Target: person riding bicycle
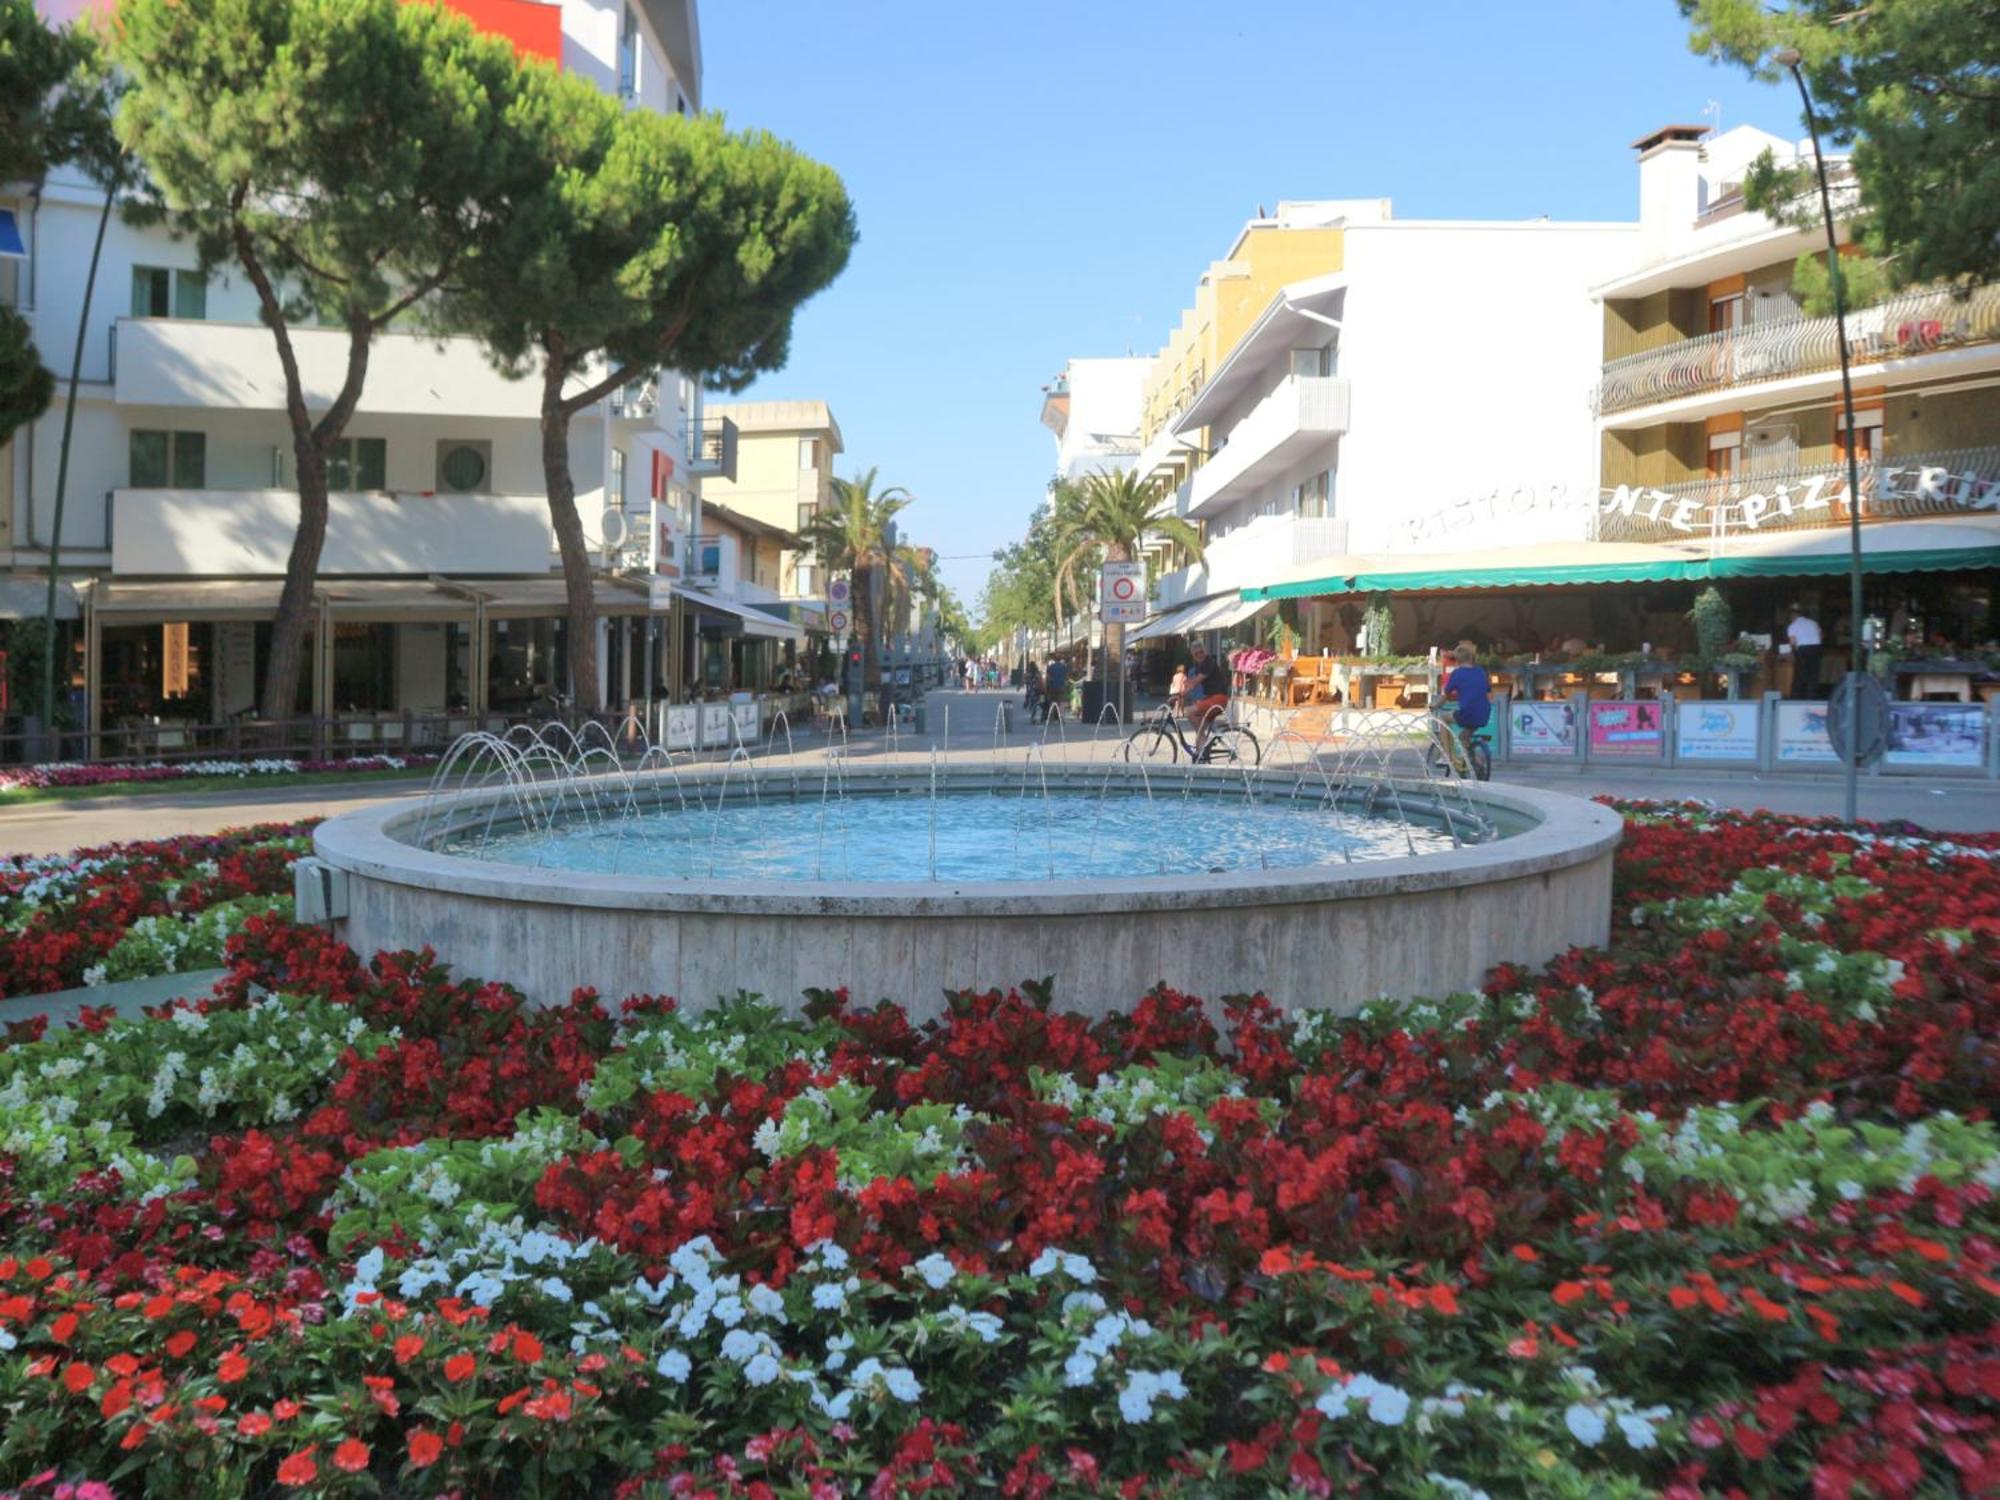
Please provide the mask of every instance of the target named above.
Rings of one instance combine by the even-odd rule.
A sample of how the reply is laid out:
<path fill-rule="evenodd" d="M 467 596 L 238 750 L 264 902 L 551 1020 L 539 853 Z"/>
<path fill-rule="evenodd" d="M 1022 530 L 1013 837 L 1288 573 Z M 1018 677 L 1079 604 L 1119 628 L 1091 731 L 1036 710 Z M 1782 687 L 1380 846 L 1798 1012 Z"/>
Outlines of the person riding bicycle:
<path fill-rule="evenodd" d="M 1205 645 L 1198 642 L 1192 647 L 1192 661 L 1187 669 L 1185 694 L 1188 700 L 1187 716 L 1197 732 L 1196 746 L 1197 754 L 1205 746 L 1211 726 L 1227 709 L 1231 687 L 1230 671 L 1224 663 L 1210 655 Z"/>
<path fill-rule="evenodd" d="M 1457 664 L 1446 679 L 1442 694 L 1444 700 L 1456 700 L 1459 705 L 1453 717 L 1469 755 L 1477 733 L 1489 723 L 1491 716 L 1491 679 L 1486 670 L 1477 664 L 1475 647 L 1470 642 L 1458 644 L 1453 654 Z"/>

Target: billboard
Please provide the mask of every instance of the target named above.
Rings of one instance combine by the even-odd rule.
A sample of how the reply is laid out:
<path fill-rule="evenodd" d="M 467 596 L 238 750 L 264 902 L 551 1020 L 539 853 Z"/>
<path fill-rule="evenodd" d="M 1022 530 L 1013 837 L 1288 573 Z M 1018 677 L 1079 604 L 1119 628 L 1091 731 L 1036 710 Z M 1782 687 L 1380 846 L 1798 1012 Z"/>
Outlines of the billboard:
<path fill-rule="evenodd" d="M 1675 739 L 1677 761 L 1685 762 L 1755 762 L 1759 756 L 1760 705 L 1753 702 L 1731 701 L 1727 702 L 1684 702 L 1677 705 Z"/>
<path fill-rule="evenodd" d="M 1948 702 L 1901 702 L 1890 704 L 1885 764 L 1895 766 L 1979 769 L 1985 762 L 1985 705 Z"/>
<path fill-rule="evenodd" d="M 1577 748 L 1577 727 L 1575 705 L 1569 701 L 1555 702 L 1528 701 L 1509 704 L 1508 715 L 1510 754 L 1517 756 L 1542 757 L 1573 757 Z"/>
<path fill-rule="evenodd" d="M 1796 765 L 1816 764 L 1837 765 L 1841 763 L 1830 737 L 1826 702 L 1782 702 L 1777 705 L 1775 719 L 1775 759 L 1779 764 Z"/>
<path fill-rule="evenodd" d="M 1593 701 L 1588 706 L 1588 749 L 1591 759 L 1659 760 L 1663 756 L 1665 744 L 1662 703 L 1651 700 Z"/>

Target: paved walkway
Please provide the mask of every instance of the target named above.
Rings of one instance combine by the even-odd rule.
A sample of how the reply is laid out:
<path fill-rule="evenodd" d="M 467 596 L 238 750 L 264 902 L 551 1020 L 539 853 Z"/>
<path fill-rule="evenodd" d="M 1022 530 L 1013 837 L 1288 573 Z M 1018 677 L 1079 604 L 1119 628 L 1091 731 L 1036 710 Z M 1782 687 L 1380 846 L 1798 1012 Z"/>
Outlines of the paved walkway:
<path fill-rule="evenodd" d="M 427 782 L 342 781 L 331 778 L 323 785 L 260 789 L 253 785 L 196 793 L 159 792 L 0 808 L 0 853 L 52 853 L 103 842 L 218 830 L 250 823 L 293 820 L 425 795 Z M 1018 692 L 933 691 L 926 697 L 924 733 L 868 731 L 849 738 L 848 753 L 858 760 L 927 759 L 934 749 L 953 760 L 980 760 L 999 752 L 1016 757 L 1038 742 L 1051 759 L 1101 760 L 1111 754 L 1120 736 L 1115 727 L 1060 726 L 1052 732 L 1027 723 Z M 1845 795 L 1839 776 L 1718 771 L 1502 766 L 1497 780 L 1582 795 L 1705 800 L 1732 807 L 1821 816 L 1839 816 Z M 1947 778 L 1864 777 L 1861 790 L 1861 815 L 1868 820 L 1906 820 L 1941 831 L 2000 831 L 2000 783 Z M 792 754 L 758 748 L 757 763 L 781 765 L 794 758 L 817 764 L 829 741 L 803 726 L 794 734 Z"/>

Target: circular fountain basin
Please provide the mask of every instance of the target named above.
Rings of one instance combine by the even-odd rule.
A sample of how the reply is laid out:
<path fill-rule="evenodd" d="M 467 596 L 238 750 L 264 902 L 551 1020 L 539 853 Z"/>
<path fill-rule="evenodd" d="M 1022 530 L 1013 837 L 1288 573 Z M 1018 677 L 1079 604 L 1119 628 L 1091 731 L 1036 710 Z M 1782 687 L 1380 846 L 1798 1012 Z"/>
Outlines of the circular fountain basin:
<path fill-rule="evenodd" d="M 609 1000 L 665 993 L 696 1009 L 745 989 L 791 1005 L 808 989 L 846 988 L 857 1001 L 896 1000 L 921 1017 L 942 1011 L 945 992 L 1053 977 L 1058 1005 L 1095 1014 L 1131 1008 L 1156 983 L 1210 999 L 1260 990 L 1282 1007 L 1351 1010 L 1382 994 L 1439 994 L 1476 987 L 1497 962 L 1540 963 L 1569 946 L 1607 940 L 1616 814 L 1581 799 L 1493 784 L 1457 790 L 1440 808 L 1428 783 L 1385 781 L 1335 807 L 1294 777 L 1248 779 L 1232 771 L 1182 773 L 1155 782 L 1094 766 L 1050 764 L 1027 779 L 1019 768 L 950 766 L 947 790 L 934 796 L 929 766 L 848 767 L 831 796 L 821 770 L 699 768 L 638 778 L 639 815 L 621 817 L 610 796 L 589 816 L 528 817 L 507 787 L 338 815 L 315 831 L 316 855 L 338 874 L 341 935 L 360 952 L 429 946 L 462 973 L 504 980 L 548 1005 L 587 985 Z M 1401 803 L 1413 816 L 1370 818 Z M 1458 839 L 1438 815 L 1457 811 Z"/>

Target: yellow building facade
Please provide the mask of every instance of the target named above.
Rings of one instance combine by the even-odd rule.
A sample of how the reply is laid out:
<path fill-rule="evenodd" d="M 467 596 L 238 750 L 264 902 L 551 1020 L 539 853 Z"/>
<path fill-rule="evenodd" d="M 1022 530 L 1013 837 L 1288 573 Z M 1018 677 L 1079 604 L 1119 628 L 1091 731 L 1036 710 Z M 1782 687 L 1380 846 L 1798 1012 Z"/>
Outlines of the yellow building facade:
<path fill-rule="evenodd" d="M 790 533 L 803 532 L 818 509 L 831 502 L 834 458 L 844 450 L 840 428 L 826 401 L 708 403 L 708 415 L 735 421 L 739 432 L 735 478 L 705 478 L 700 489 L 704 505 L 718 505 L 733 513 Z M 774 588 L 785 599 L 814 599 L 824 595 L 824 583 L 806 553 L 787 548 L 780 559 Z"/>

